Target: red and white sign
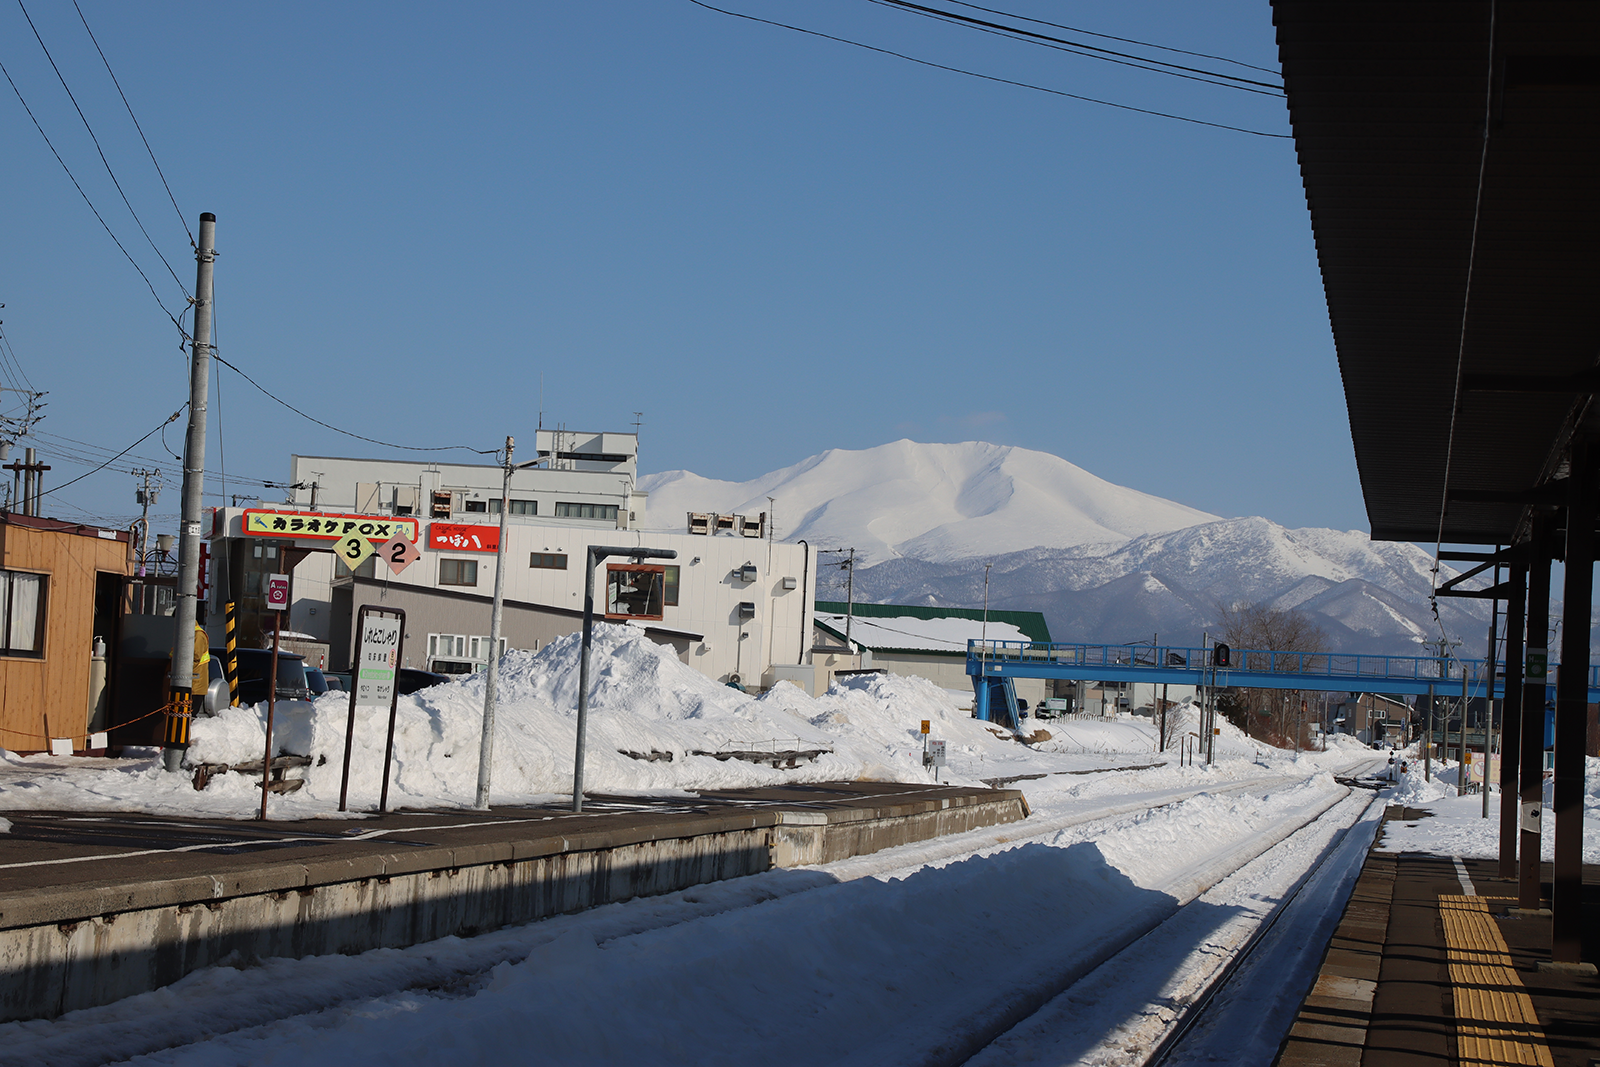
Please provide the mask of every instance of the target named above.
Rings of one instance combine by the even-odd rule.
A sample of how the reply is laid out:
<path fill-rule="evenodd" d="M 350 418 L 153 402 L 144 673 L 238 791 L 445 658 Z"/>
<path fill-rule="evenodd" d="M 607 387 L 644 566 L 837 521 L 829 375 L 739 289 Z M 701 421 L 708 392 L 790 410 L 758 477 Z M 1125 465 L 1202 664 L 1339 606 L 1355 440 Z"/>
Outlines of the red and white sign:
<path fill-rule="evenodd" d="M 416 546 L 402 536 L 397 536 L 376 549 L 376 554 L 388 565 L 393 574 L 397 575 L 412 563 L 421 557 L 422 553 Z"/>
<path fill-rule="evenodd" d="M 288 610 L 289 605 L 289 577 L 285 574 L 272 574 L 267 576 L 266 584 L 267 610 L 278 611 Z"/>
<path fill-rule="evenodd" d="M 427 544 L 430 549 L 444 551 L 485 552 L 497 552 L 499 545 L 499 526 L 475 525 L 435 522 L 430 524 Z"/>

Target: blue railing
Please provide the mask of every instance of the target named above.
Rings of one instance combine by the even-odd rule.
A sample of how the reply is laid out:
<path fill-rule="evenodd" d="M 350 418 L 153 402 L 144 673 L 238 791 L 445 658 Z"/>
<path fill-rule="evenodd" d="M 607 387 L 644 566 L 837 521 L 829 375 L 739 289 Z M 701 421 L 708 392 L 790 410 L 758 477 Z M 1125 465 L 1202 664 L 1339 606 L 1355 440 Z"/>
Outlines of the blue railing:
<path fill-rule="evenodd" d="M 1465 671 L 1468 688 L 1481 695 L 1486 669 L 1484 660 L 1326 652 L 1277 652 L 1268 650 L 1232 649 L 1230 666 L 1215 669 L 1215 685 L 1334 689 L 1338 688 L 1415 691 L 1461 685 Z M 1208 649 L 1181 646 L 1115 645 L 974 640 L 968 644 L 968 674 L 1053 677 L 1110 680 L 1146 679 L 1196 683 L 1212 681 Z M 1589 689 L 1600 690 L 1600 663 L 1589 669 Z M 1497 664 L 1496 691 L 1503 687 L 1503 664 Z M 1554 681 L 1556 666 L 1551 664 L 1550 679 Z"/>

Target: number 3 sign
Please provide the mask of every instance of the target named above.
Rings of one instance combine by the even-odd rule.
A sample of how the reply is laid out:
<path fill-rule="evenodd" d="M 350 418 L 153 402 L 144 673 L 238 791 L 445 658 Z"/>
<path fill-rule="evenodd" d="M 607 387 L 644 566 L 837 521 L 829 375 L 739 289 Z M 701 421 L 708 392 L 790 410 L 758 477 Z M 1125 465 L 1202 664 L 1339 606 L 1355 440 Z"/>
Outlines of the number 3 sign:
<path fill-rule="evenodd" d="M 349 570 L 354 571 L 373 553 L 373 546 L 366 538 L 357 534 L 353 534 L 336 540 L 334 547 L 335 554 Z"/>
<path fill-rule="evenodd" d="M 422 553 L 412 542 L 398 534 L 377 549 L 377 554 L 389 567 L 394 575 L 398 575 L 410 564 L 421 558 Z"/>

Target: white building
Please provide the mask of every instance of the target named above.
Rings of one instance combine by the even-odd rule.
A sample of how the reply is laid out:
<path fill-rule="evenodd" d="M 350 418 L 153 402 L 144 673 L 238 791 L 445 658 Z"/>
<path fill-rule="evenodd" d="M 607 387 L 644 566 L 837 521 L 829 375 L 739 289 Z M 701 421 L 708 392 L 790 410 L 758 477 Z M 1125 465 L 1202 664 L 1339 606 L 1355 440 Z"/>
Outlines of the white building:
<path fill-rule="evenodd" d="M 219 510 L 214 521 L 211 630 L 220 643 L 225 599 L 238 605 L 238 643 L 258 646 L 271 631 L 265 600 L 267 575 L 290 575 L 290 603 L 282 627 L 327 644 L 330 670 L 348 666 L 357 609 L 367 604 L 406 610 L 405 665 L 461 671 L 486 662 L 497 557 L 504 562 L 502 648 L 534 650 L 581 627 L 587 553 L 592 545 L 676 550 L 676 559 L 643 561 L 661 572 L 628 571 L 634 561 L 614 555 L 595 569 L 596 617 L 612 609 L 712 678 L 753 689 L 770 683 L 775 665 L 807 671 L 816 570 L 814 549 L 767 540 L 764 517 L 695 523 L 686 515 L 682 533 L 640 532 L 645 496 L 634 489 L 636 438 L 630 434 L 583 434 L 539 431 L 536 466 L 512 473 L 503 553 L 498 553 L 503 467 L 295 456 L 292 462 L 293 497 L 288 503 Z M 395 537 L 415 545 L 421 555 L 397 573 L 375 551 Z"/>

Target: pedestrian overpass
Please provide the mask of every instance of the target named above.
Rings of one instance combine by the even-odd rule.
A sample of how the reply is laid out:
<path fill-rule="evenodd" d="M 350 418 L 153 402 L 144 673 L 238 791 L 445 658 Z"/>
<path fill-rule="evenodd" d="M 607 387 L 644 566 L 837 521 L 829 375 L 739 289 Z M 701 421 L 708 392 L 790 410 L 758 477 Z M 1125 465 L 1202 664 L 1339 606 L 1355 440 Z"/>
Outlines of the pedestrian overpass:
<path fill-rule="evenodd" d="M 1231 649 L 1229 667 L 1211 667 L 1210 648 L 975 640 L 968 642 L 966 674 L 973 679 L 976 717 L 1017 728 L 1021 721 L 1012 679 L 1021 678 L 1107 681 L 1311 691 L 1374 693 L 1389 695 L 1460 695 L 1464 681 L 1468 697 L 1484 696 L 1486 667 L 1484 659 L 1440 659 L 1436 657 Z M 1600 666 L 1589 669 L 1589 703 L 1600 702 Z M 1503 664 L 1497 664 L 1493 695 L 1503 697 Z M 1550 665 L 1548 689 L 1552 699 L 1557 667 Z"/>

